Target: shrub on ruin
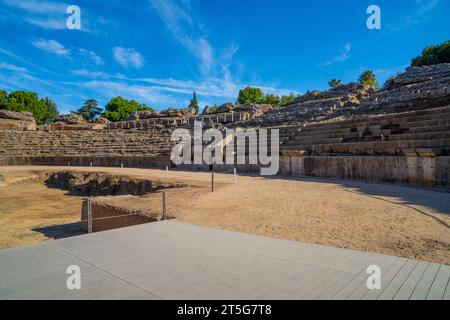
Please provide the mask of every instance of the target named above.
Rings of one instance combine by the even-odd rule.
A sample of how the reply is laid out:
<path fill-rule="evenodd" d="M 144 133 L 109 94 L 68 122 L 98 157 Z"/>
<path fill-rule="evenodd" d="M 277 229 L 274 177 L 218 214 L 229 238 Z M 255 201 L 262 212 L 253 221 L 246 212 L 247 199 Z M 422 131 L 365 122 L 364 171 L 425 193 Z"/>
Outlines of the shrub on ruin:
<path fill-rule="evenodd" d="M 376 87 L 374 88 L 379 88 L 379 86 L 377 82 L 375 73 L 373 71 L 369 70 L 366 70 L 362 72 L 362 73 L 359 77 L 358 82 L 361 84 Z"/>
<path fill-rule="evenodd" d="M 290 93 L 292 94 L 286 95 L 281 96 L 281 105 L 283 105 L 291 102 L 300 96 L 293 93 Z"/>
<path fill-rule="evenodd" d="M 105 111 L 102 116 L 110 121 L 115 122 L 120 121 L 124 121 L 130 117 L 132 113 L 139 111 L 153 111 L 153 109 L 149 107 L 144 104 L 141 104 L 134 100 L 128 100 L 122 97 L 118 96 L 113 98 L 109 101 L 105 107 Z"/>
<path fill-rule="evenodd" d="M 440 44 L 429 46 L 423 50 L 421 55 L 413 59 L 412 58 L 411 67 L 418 67 L 443 63 L 450 63 L 450 41 L 446 41 Z"/>
<path fill-rule="evenodd" d="M 341 80 L 335 79 L 333 79 L 328 82 L 328 83 L 331 88 L 335 88 L 339 86 L 340 84 L 341 86 Z"/>
<path fill-rule="evenodd" d="M 43 124 L 52 122 L 59 114 L 56 106 L 54 102 L 50 99 L 48 97 L 44 98 L 39 98 L 37 94 L 33 92 L 23 91 L 17 91 L 7 94 L 6 91 L 0 91 L 0 109 L 4 109 L 17 112 L 24 111 L 31 112 L 36 121 L 37 124 Z"/>

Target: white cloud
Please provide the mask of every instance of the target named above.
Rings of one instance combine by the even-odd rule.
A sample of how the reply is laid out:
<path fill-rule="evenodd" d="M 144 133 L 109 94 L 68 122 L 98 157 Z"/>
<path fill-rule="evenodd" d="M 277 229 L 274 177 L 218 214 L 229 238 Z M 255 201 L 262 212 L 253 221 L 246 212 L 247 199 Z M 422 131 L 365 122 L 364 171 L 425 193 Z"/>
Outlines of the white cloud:
<path fill-rule="evenodd" d="M 144 64 L 144 60 L 141 55 L 141 54 L 135 51 L 135 49 L 131 48 L 116 47 L 114 48 L 113 49 L 113 56 L 116 61 L 116 62 L 125 67 L 127 67 L 131 66 L 137 68 L 141 68 Z"/>
<path fill-rule="evenodd" d="M 230 77 L 222 79 L 213 77 L 197 82 L 189 80 L 179 80 L 171 78 L 162 79 L 156 78 L 132 78 L 121 75 L 110 75 L 100 72 L 93 72 L 83 69 L 80 70 L 71 70 L 72 74 L 94 79 L 102 78 L 104 80 L 91 82 L 89 86 L 107 90 L 107 94 L 111 92 L 108 86 L 112 88 L 120 88 L 126 93 L 125 87 L 129 87 L 130 92 L 135 92 L 145 93 L 147 98 L 153 95 L 157 98 L 151 100 L 158 103 L 160 98 L 164 101 L 171 101 L 176 98 L 170 96 L 174 94 L 187 96 L 185 100 L 192 95 L 194 89 L 200 97 L 204 98 L 206 97 L 223 99 L 224 103 L 228 101 L 234 101 L 236 98 L 240 89 L 248 85 L 260 87 L 266 94 L 287 95 L 291 93 L 299 94 L 294 90 L 265 86 L 261 86 L 251 83 L 241 83 L 233 81 Z"/>
<path fill-rule="evenodd" d="M 2 62 L 0 62 L 0 69 L 10 71 L 21 73 L 25 73 L 29 71 L 25 68 L 10 64 Z"/>
<path fill-rule="evenodd" d="M 119 95 L 129 99 L 134 99 L 141 102 L 148 104 L 146 105 L 159 104 L 175 104 L 180 103 L 180 100 L 170 95 L 161 94 L 160 90 L 157 88 L 147 86 L 137 85 L 132 85 L 125 83 L 121 82 L 109 81 L 96 81 L 91 81 L 81 84 L 85 87 L 91 90 L 94 90 L 106 96 L 113 97 Z"/>
<path fill-rule="evenodd" d="M 44 18 L 30 17 L 26 17 L 25 20 L 31 24 L 38 26 L 45 29 L 57 30 L 61 30 L 66 29 L 66 20 L 63 18 L 54 18 L 48 17 Z"/>
<path fill-rule="evenodd" d="M 345 61 L 349 59 L 351 55 L 350 54 L 352 47 L 351 43 L 346 43 L 343 49 L 339 54 L 332 58 L 324 62 L 320 63 L 319 62 L 319 66 L 328 66 L 332 65 L 336 63 Z"/>
<path fill-rule="evenodd" d="M 62 44 L 54 40 L 41 39 L 37 39 L 32 41 L 32 44 L 37 48 L 47 52 L 55 54 L 59 56 L 66 56 L 66 57 L 70 55 L 70 50 L 66 49 Z"/>
<path fill-rule="evenodd" d="M 71 70 L 71 74 L 75 75 L 80 76 L 91 78 L 109 78 L 109 75 L 103 72 L 97 71 L 90 71 L 86 69 L 78 69 L 74 70 Z"/>
<path fill-rule="evenodd" d="M 78 51 L 78 52 L 81 56 L 85 56 L 89 58 L 93 62 L 97 65 L 104 65 L 104 63 L 103 59 L 94 52 L 83 48 L 79 48 Z"/>
<path fill-rule="evenodd" d="M 18 14 L 12 14 L 8 12 L 6 13 L 9 15 L 8 20 L 13 21 L 25 21 L 25 22 L 44 29 L 53 30 L 62 30 L 67 29 L 66 22 L 68 16 L 66 12 L 67 8 L 71 3 L 65 3 L 54 1 L 28 0 L 0 0 L 0 2 L 14 9 L 22 11 Z M 87 9 L 83 9 L 82 14 L 82 26 L 81 31 L 86 32 L 94 32 L 88 28 L 89 25 Z"/>
<path fill-rule="evenodd" d="M 35 0 L 1 0 L 4 4 L 32 13 L 45 14 L 60 13 L 64 14 L 66 9 L 68 5 L 62 3 L 45 1 Z"/>

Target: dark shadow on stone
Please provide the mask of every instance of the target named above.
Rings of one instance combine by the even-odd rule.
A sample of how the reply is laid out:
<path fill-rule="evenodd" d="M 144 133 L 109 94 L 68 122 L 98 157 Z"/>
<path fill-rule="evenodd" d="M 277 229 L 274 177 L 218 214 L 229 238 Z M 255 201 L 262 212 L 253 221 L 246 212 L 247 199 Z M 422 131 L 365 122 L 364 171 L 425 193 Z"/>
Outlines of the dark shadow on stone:
<path fill-rule="evenodd" d="M 84 233 L 81 228 L 81 222 L 75 222 L 77 223 L 72 223 L 59 225 L 55 225 L 38 228 L 34 228 L 31 230 L 41 233 L 47 237 L 54 239 L 59 239 L 71 237 L 80 235 Z"/>

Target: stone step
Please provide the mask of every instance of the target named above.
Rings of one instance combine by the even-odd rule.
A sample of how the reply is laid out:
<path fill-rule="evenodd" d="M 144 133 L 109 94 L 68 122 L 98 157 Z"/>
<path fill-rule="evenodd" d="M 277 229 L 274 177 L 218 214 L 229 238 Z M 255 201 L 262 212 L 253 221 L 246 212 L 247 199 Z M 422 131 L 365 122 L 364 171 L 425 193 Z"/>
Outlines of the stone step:
<path fill-rule="evenodd" d="M 450 148 L 450 139 L 432 139 L 428 140 L 413 140 L 391 141 L 375 141 L 369 142 L 347 143 L 334 144 L 312 145 L 301 145 L 285 147 L 282 147 L 281 150 L 308 150 L 314 153 L 327 154 L 383 154 L 387 154 L 391 155 L 396 154 L 402 154 L 402 149 L 425 148 Z"/>

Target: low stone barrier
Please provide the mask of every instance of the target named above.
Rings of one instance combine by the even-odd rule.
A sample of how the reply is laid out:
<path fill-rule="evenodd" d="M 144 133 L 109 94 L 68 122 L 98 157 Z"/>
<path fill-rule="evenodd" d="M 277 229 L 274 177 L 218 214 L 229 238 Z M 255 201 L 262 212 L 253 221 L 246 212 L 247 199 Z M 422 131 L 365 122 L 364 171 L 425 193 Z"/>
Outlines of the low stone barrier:
<path fill-rule="evenodd" d="M 291 156 L 280 156 L 280 173 L 284 174 L 297 176 L 302 175 L 307 176 L 359 180 L 425 185 L 450 187 L 450 157 L 420 157 L 382 156 L 307 156 L 291 155 Z"/>

